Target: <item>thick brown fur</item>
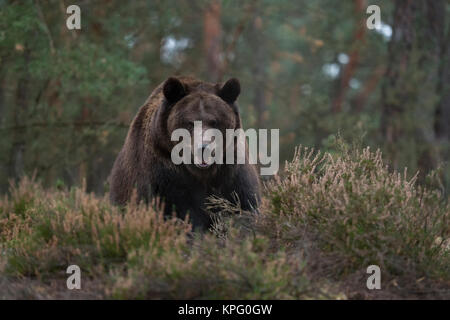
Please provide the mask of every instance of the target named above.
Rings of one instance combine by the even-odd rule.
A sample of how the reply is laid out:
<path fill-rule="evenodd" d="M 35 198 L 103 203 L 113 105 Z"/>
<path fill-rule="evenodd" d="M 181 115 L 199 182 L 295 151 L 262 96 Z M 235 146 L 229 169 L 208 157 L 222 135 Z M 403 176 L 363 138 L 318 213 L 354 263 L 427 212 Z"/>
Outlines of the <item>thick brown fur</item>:
<path fill-rule="evenodd" d="M 240 92 L 240 85 L 236 79 L 232 79 L 225 84 L 211 84 L 188 77 L 170 78 L 154 90 L 139 111 L 132 122 L 123 147 L 114 164 L 110 177 L 110 198 L 114 204 L 125 205 L 130 199 L 134 188 L 136 188 L 138 200 L 148 201 L 157 195 L 165 202 L 165 214 L 170 215 L 174 210 L 181 219 L 188 213 L 194 228 L 206 229 L 210 226 L 211 220 L 205 209 L 206 199 L 210 196 L 219 196 L 235 203 L 237 194 L 241 207 L 245 210 L 255 210 L 260 200 L 260 183 L 255 167 L 250 164 L 228 164 L 214 165 L 206 170 L 198 169 L 193 165 L 175 165 L 171 159 L 171 151 L 176 142 L 171 141 L 171 131 L 181 127 L 187 128 L 188 123 L 199 120 L 207 126 L 221 130 L 242 128 L 240 115 L 235 101 Z"/>

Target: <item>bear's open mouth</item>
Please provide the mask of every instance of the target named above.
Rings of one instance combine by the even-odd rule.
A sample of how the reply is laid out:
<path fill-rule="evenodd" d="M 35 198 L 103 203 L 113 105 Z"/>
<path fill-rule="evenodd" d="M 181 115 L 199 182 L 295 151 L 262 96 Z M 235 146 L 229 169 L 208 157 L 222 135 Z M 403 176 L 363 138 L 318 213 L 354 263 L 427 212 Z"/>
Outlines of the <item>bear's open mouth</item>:
<path fill-rule="evenodd" d="M 201 161 L 203 162 L 199 164 L 195 164 L 198 168 L 205 169 L 211 166 L 213 164 L 208 164 L 207 162 L 203 161 Z"/>

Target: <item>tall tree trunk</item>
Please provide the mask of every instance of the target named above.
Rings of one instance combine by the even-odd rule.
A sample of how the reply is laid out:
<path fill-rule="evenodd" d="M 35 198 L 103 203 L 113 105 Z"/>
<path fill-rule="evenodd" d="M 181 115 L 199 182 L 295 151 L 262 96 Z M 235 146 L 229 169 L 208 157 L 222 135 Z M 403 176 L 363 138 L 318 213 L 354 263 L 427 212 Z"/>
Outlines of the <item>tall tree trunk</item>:
<path fill-rule="evenodd" d="M 446 3 L 441 0 L 427 1 L 431 7 L 431 9 L 429 14 L 430 20 L 433 24 L 438 41 L 439 49 L 439 64 L 438 79 L 437 92 L 440 98 L 435 111 L 435 122 L 434 124 L 435 136 L 438 140 L 448 142 L 450 139 L 450 57 L 450 28 L 446 27 L 445 15 L 446 9 Z"/>
<path fill-rule="evenodd" d="M 354 0 L 354 11 L 357 18 L 356 25 L 356 29 L 353 38 L 352 46 L 351 50 L 349 54 L 349 60 L 343 70 L 337 92 L 334 99 L 332 103 L 332 111 L 335 113 L 342 111 L 342 105 L 346 96 L 348 89 L 350 80 L 351 80 L 355 72 L 359 62 L 359 56 L 360 49 L 364 42 L 366 31 L 364 12 L 365 2 L 364 0 Z"/>
<path fill-rule="evenodd" d="M 4 112 L 5 108 L 5 85 L 4 68 L 5 62 L 3 57 L 0 57 L 2 64 L 0 64 L 0 126 L 3 125 L 3 120 L 5 117 Z"/>
<path fill-rule="evenodd" d="M 433 141 L 429 139 L 428 128 L 418 116 L 426 119 L 428 113 L 432 112 L 430 103 L 435 99 L 436 94 L 435 85 L 439 52 L 435 22 L 440 19 L 440 12 L 434 8 L 438 1 L 420 1 L 406 0 L 395 2 L 393 32 L 388 49 L 388 64 L 382 91 L 382 132 L 386 146 L 386 152 L 397 169 L 400 164 L 407 163 L 415 169 L 419 169 L 421 178 L 436 165 L 436 153 L 433 146 Z"/>
<path fill-rule="evenodd" d="M 413 45 L 415 35 L 413 26 L 414 14 L 414 10 L 413 1 L 407 0 L 405 1 L 397 1 L 395 4 L 393 23 L 393 33 L 388 46 L 388 64 L 385 76 L 385 81 L 382 90 L 382 98 L 383 102 L 382 109 L 382 132 L 386 145 L 387 152 L 393 162 L 394 168 L 397 167 L 396 156 L 396 145 L 401 135 L 401 128 L 396 120 L 404 113 L 404 105 L 409 101 L 406 90 L 401 90 L 406 81 L 402 81 L 404 77 L 402 73 L 409 67 L 410 55 Z"/>
<path fill-rule="evenodd" d="M 438 71 L 438 81 L 436 90 L 439 100 L 437 103 L 434 115 L 434 133 L 436 149 L 435 155 L 437 164 L 450 159 L 450 57 L 450 25 L 447 20 L 446 15 L 448 3 L 443 0 L 428 0 L 428 12 L 429 20 L 437 40 L 439 64 Z M 441 181 L 443 182 L 443 191 L 448 194 L 448 190 L 450 190 L 450 167 L 447 163 L 446 171 L 441 171 L 440 174 Z"/>
<path fill-rule="evenodd" d="M 221 53 L 222 55 L 221 36 L 221 7 L 220 2 L 215 0 L 211 2 L 209 6 L 205 9 L 204 14 L 203 28 L 204 28 L 203 34 L 204 38 L 204 47 L 207 63 L 207 75 L 210 81 L 215 82 L 219 81 L 222 68 L 222 60 Z"/>
<path fill-rule="evenodd" d="M 29 70 L 30 51 L 27 47 L 24 52 L 24 72 L 19 79 L 18 82 L 16 94 L 16 108 L 14 108 L 13 120 L 16 128 L 20 127 L 24 124 L 28 107 L 28 100 L 30 79 Z M 10 175 L 13 179 L 18 180 L 24 174 L 24 163 L 25 141 L 24 133 L 17 128 L 13 134 L 13 143 L 11 152 L 10 165 L 11 166 Z"/>
<path fill-rule="evenodd" d="M 266 87 L 267 81 L 266 64 L 266 57 L 265 38 L 262 18 L 258 16 L 253 20 L 252 33 L 253 44 L 252 42 L 254 53 L 253 65 L 254 87 L 255 89 L 253 98 L 253 102 L 256 112 L 256 128 L 263 128 L 267 117 L 266 106 Z"/>

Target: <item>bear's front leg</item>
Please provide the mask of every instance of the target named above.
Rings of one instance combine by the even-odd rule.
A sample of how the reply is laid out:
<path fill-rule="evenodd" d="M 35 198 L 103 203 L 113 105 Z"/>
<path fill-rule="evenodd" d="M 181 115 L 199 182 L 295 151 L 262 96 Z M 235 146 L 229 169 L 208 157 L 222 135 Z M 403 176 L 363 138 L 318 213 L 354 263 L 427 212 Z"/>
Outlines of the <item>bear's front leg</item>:
<path fill-rule="evenodd" d="M 237 169 L 236 170 L 237 172 L 234 179 L 233 178 L 232 184 L 228 186 L 225 194 L 228 200 L 235 202 L 233 194 L 237 194 L 240 204 L 242 210 L 256 212 L 261 200 L 260 187 L 260 183 L 256 171 L 254 167 L 250 165 L 245 164 L 243 165 L 236 165 Z"/>
<path fill-rule="evenodd" d="M 185 179 L 175 176 L 179 179 L 175 179 L 173 173 L 171 175 L 163 169 L 158 171 L 158 174 L 153 176 L 151 180 L 153 181 L 151 189 L 152 197 L 158 197 L 162 200 L 164 207 L 164 213 L 166 216 L 170 216 L 175 212 L 177 217 L 181 219 L 185 219 L 186 215 L 189 215 L 189 222 L 193 225 L 193 229 L 207 230 L 211 224 L 211 217 L 203 210 L 206 197 L 206 193 L 203 186 L 195 183 L 195 180 L 185 178 Z"/>

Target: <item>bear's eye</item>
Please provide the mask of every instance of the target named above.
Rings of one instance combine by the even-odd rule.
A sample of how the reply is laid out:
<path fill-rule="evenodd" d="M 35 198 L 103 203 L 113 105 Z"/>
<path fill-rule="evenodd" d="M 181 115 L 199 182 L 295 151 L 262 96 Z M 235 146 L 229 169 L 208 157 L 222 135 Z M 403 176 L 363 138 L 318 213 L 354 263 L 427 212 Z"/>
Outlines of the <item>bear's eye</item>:
<path fill-rule="evenodd" d="M 194 121 L 188 121 L 190 122 L 186 122 L 185 126 L 190 129 L 194 128 Z"/>

